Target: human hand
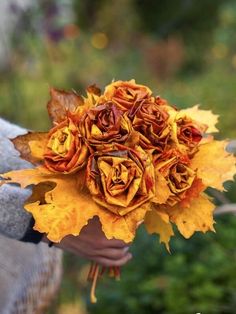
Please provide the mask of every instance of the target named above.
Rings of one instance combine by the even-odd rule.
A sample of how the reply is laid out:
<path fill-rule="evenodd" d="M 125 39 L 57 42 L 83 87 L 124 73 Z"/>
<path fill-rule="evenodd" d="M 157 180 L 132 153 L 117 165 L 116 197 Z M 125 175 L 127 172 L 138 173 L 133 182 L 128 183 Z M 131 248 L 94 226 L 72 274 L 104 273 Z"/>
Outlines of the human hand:
<path fill-rule="evenodd" d="M 131 253 L 129 253 L 129 245 L 119 240 L 108 240 L 105 236 L 102 230 L 99 218 L 95 217 L 89 221 L 88 225 L 83 228 L 79 236 L 74 236 L 70 235 L 66 237 L 59 243 L 53 245 L 64 250 L 80 256 L 95 262 L 99 264 L 107 267 L 118 266 L 122 266 L 128 262 L 132 257 Z"/>

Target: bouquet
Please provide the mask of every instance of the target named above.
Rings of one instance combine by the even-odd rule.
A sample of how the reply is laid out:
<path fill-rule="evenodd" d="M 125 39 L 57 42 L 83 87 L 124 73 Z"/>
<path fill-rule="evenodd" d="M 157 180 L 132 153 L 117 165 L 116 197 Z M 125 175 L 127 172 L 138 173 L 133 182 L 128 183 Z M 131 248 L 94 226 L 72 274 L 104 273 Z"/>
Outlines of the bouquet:
<path fill-rule="evenodd" d="M 174 235 L 173 224 L 185 238 L 189 238 L 197 231 L 203 232 L 214 231 L 213 213 L 215 206 L 205 192 L 208 187 L 223 191 L 225 181 L 232 180 L 236 170 L 234 156 L 226 152 L 227 141 L 216 141 L 212 134 L 218 131 L 216 127 L 218 117 L 210 111 L 200 110 L 198 106 L 184 110 L 180 110 L 159 96 L 155 96 L 147 86 L 137 84 L 132 81 L 115 81 L 107 85 L 103 93 L 96 85 L 88 87 L 86 96 L 82 96 L 73 91 L 66 91 L 51 89 L 51 97 L 47 107 L 54 126 L 47 132 L 30 132 L 12 140 L 16 148 L 24 159 L 36 165 L 34 169 L 19 170 L 3 174 L 1 183 L 19 183 L 23 189 L 32 185 L 32 195 L 25 205 L 25 209 L 31 213 L 35 220 L 34 229 L 47 234 L 48 239 L 53 242 L 60 242 L 67 234 L 77 236 L 90 219 L 96 216 L 99 218 L 105 236 L 109 239 L 115 238 L 129 243 L 134 240 L 137 228 L 141 223 L 145 224 L 148 234 L 157 233 L 168 250 L 170 238 Z M 94 289 L 99 273 L 99 265 L 92 265 L 89 276 L 93 281 L 91 301 L 96 302 Z M 115 267 L 109 270 L 115 277 L 119 277 L 119 269 Z"/>

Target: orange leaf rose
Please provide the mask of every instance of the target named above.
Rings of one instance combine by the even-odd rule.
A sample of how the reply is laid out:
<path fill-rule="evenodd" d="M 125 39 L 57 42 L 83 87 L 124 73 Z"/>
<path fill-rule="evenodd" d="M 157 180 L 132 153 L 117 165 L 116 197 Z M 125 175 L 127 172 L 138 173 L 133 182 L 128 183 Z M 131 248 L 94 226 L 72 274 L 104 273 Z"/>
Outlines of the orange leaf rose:
<path fill-rule="evenodd" d="M 110 100 L 114 102 L 122 111 L 126 111 L 130 109 L 134 104 L 135 103 L 139 103 L 148 98 L 152 95 L 152 91 L 146 86 L 138 84 L 135 83 L 135 80 L 131 80 L 129 81 L 117 81 L 112 83 L 106 87 L 103 97 L 102 96 L 101 101 L 105 101 Z"/>
<path fill-rule="evenodd" d="M 132 129 L 132 126 L 130 121 L 124 113 L 117 108 L 115 104 L 111 102 L 106 103 L 90 109 L 87 112 L 82 119 L 80 125 L 80 131 L 87 144 L 98 149 L 104 148 L 104 145 L 113 142 L 123 144 L 128 138 Z"/>
<path fill-rule="evenodd" d="M 83 168 L 87 161 L 88 153 L 88 148 L 84 143 L 81 136 L 77 125 L 71 118 L 67 118 L 67 119 L 59 124 L 51 130 L 49 134 L 49 138 L 45 154 L 44 153 L 45 166 L 51 171 L 56 172 L 71 173 Z"/>
<path fill-rule="evenodd" d="M 163 158 L 164 161 L 156 165 L 155 170 L 157 171 L 158 175 L 165 179 L 165 189 L 169 190 L 170 195 L 166 203 L 172 206 L 178 202 L 179 202 L 185 198 L 187 192 L 191 187 L 193 183 L 196 178 L 196 171 L 195 171 L 189 167 L 189 158 L 186 156 L 181 155 L 181 154 L 174 150 L 172 150 L 166 154 L 166 158 Z M 164 193 L 163 188 L 164 190 L 164 184 L 162 187 L 162 191 L 157 191 L 157 193 Z"/>
<path fill-rule="evenodd" d="M 116 145 L 113 149 L 101 152 L 97 152 L 90 157 L 87 168 L 87 185 L 94 200 L 99 204 L 118 215 L 123 216 L 149 201 L 154 195 L 155 190 L 154 173 L 154 168 L 148 156 L 139 147 L 136 151 L 120 145 Z"/>
<path fill-rule="evenodd" d="M 133 107 L 129 113 L 130 118 L 131 116 L 133 128 L 140 133 L 140 146 L 145 149 L 152 150 L 153 154 L 156 155 L 155 158 L 165 151 L 167 144 L 169 138 L 171 133 L 169 123 L 168 124 L 169 115 L 165 109 L 165 106 L 160 105 L 160 98 L 157 98 L 158 102 L 154 101 L 151 97 L 149 100 L 144 101 L 137 106 L 133 106 Z"/>
<path fill-rule="evenodd" d="M 184 152 L 188 153 L 190 156 L 194 154 L 197 151 L 199 143 L 200 143 L 203 137 L 204 132 L 206 131 L 207 127 L 199 123 L 195 122 L 190 118 L 186 117 L 181 117 L 177 119 L 175 128 L 174 133 L 174 140 L 176 141 L 178 148 Z"/>

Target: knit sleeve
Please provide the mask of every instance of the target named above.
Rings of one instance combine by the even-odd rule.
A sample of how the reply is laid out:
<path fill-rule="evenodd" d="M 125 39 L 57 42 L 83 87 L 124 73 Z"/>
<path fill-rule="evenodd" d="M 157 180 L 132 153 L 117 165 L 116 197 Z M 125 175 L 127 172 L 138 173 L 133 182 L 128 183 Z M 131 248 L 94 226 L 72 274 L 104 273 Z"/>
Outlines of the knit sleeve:
<path fill-rule="evenodd" d="M 10 185 L 3 185 L 0 189 L 0 233 L 6 236 L 16 239 L 20 239 L 24 237 L 26 232 L 28 229 L 32 218 L 31 214 L 28 213 L 24 210 L 23 205 L 25 201 L 31 194 L 30 190 L 20 188 L 16 186 Z M 20 169 L 25 168 L 30 168 L 33 166 L 31 164 L 23 160 L 19 157 L 19 153 L 15 150 L 13 145 L 8 138 L 13 138 L 18 135 L 26 133 L 26 130 L 9 123 L 2 119 L 0 119 L 0 173 L 8 172 L 8 171 Z"/>

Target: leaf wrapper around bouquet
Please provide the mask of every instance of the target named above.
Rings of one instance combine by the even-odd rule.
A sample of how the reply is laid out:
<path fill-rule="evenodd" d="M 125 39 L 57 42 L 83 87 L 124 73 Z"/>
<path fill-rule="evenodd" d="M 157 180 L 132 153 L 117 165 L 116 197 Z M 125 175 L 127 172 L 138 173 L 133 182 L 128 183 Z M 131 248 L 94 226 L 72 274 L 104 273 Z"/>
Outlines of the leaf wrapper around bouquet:
<path fill-rule="evenodd" d="M 34 202 L 30 202 L 25 205 L 25 209 L 33 214 L 35 221 L 34 229 L 47 234 L 48 239 L 54 242 L 60 242 L 63 237 L 70 234 L 77 236 L 85 225 L 89 222 L 87 221 L 97 215 L 102 225 L 102 230 L 108 239 L 116 238 L 128 243 L 134 239 L 136 229 L 139 222 L 143 220 L 149 205 L 145 204 L 135 211 L 135 210 L 124 216 L 118 216 L 96 204 L 90 196 L 85 184 L 84 173 L 79 176 L 77 175 L 62 175 L 52 174 L 41 167 L 38 168 L 17 171 L 13 171 L 4 175 L 8 182 L 18 183 L 24 188 L 33 184 L 37 188 L 33 188 L 33 195 L 31 199 L 39 199 L 40 191 L 44 189 L 45 185 L 51 189 L 45 193 L 43 201 L 39 200 Z"/>

